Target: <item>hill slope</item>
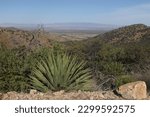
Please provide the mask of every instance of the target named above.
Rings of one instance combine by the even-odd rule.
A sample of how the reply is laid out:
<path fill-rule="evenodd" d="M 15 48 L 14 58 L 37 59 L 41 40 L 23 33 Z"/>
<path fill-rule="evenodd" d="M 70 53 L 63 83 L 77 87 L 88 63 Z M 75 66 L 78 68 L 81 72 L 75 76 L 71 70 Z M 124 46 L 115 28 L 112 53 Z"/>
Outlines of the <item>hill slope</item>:
<path fill-rule="evenodd" d="M 0 28 L 0 43 L 4 44 L 6 47 L 10 48 L 14 48 L 20 46 L 24 46 L 29 48 L 39 46 L 40 44 L 40 42 L 36 36 L 37 36 L 37 34 L 32 32 L 22 30 L 14 28 Z"/>
<path fill-rule="evenodd" d="M 58 41 L 60 42 L 74 40 L 83 40 L 88 38 L 93 37 L 97 35 L 97 32 L 89 34 L 90 33 L 84 32 L 75 32 L 65 33 L 47 32 L 43 30 L 34 30 L 30 31 L 18 29 L 16 28 L 11 27 L 9 28 L 0 28 L 0 43 L 4 44 L 6 47 L 10 48 L 14 48 L 20 46 L 24 46 L 29 49 L 41 46 L 45 46 L 47 47 L 51 46 L 51 42 L 54 41 Z"/>
<path fill-rule="evenodd" d="M 103 34 L 104 35 L 99 35 L 94 38 L 99 39 L 101 39 L 107 42 L 116 43 L 123 43 L 134 42 L 138 42 L 145 39 L 148 40 L 146 39 L 150 39 L 150 28 L 148 26 L 141 24 L 134 24 L 136 25 L 132 25 L 120 28 L 114 30 Z"/>

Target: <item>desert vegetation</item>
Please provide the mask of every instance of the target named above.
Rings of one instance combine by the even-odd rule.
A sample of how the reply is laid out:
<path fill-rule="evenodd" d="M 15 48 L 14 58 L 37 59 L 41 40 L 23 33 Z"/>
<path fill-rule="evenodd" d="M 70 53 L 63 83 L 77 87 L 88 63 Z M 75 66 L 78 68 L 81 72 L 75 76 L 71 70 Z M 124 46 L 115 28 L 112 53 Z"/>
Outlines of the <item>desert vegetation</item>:
<path fill-rule="evenodd" d="M 72 57 L 68 56 L 64 53 L 63 54 L 56 52 L 58 53 L 54 53 L 52 50 L 51 52 L 47 53 L 46 57 L 39 61 L 38 61 L 37 65 L 33 68 L 30 78 L 31 78 L 31 86 L 37 90 L 42 92 L 46 92 L 50 90 L 52 91 L 56 91 L 65 90 L 65 91 L 72 90 L 88 90 L 91 85 L 91 79 L 92 77 L 90 69 L 85 68 L 85 64 L 87 64 L 83 61 L 77 61 L 76 57 Z"/>
<path fill-rule="evenodd" d="M 145 81 L 150 89 L 149 85 L 150 79 L 146 76 L 149 72 L 150 68 L 150 34 L 149 27 L 142 25 L 135 25 L 126 27 L 102 34 L 92 38 L 86 40 L 76 41 L 72 41 L 58 42 L 45 39 L 45 42 L 37 40 L 35 36 L 30 46 L 22 45 L 9 48 L 7 44 L 3 42 L 1 38 L 0 51 L 0 92 L 7 92 L 11 91 L 22 92 L 29 92 L 31 88 L 42 92 L 63 90 L 67 91 L 82 90 L 92 91 L 99 90 L 111 90 L 116 88 L 123 84 L 135 81 L 139 79 Z M 37 44 L 38 41 L 38 46 L 30 47 L 33 45 Z M 45 38 L 42 35 L 41 38 Z"/>

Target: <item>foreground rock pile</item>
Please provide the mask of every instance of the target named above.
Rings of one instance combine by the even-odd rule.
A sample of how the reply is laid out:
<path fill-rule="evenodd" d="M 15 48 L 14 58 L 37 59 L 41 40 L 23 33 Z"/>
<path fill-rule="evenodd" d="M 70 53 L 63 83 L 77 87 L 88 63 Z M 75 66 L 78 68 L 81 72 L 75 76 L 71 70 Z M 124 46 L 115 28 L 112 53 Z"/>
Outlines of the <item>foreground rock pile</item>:
<path fill-rule="evenodd" d="M 113 100 L 130 99 L 150 99 L 150 97 L 147 96 L 146 86 L 145 82 L 139 81 L 137 82 L 129 83 L 121 86 L 115 91 L 103 91 L 85 92 L 81 91 L 67 92 L 62 91 L 64 90 L 57 92 L 50 92 L 44 93 L 38 92 L 35 90 L 31 90 L 30 93 L 25 93 L 9 92 L 4 94 L 0 93 L 0 99 L 3 100 Z"/>

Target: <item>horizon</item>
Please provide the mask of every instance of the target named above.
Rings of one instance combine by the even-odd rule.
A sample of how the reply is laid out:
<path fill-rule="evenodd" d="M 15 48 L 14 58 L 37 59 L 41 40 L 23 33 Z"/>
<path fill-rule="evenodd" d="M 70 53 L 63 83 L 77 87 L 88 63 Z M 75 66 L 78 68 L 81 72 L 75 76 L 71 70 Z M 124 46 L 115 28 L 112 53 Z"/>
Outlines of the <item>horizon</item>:
<path fill-rule="evenodd" d="M 144 24 L 149 26 L 150 24 L 150 17 L 149 13 L 150 9 L 150 1 L 148 0 L 133 0 L 135 1 L 127 0 L 125 1 L 115 0 L 112 1 L 108 0 L 58 0 L 11 0 L 13 1 L 8 0 L 2 0 L 0 6 L 0 13 L 1 15 L 0 24 L 22 24 L 26 25 L 31 24 L 37 25 L 35 24 L 48 24 L 69 23 L 91 23 L 98 24 L 113 25 L 117 25 L 121 26 L 135 24 Z"/>

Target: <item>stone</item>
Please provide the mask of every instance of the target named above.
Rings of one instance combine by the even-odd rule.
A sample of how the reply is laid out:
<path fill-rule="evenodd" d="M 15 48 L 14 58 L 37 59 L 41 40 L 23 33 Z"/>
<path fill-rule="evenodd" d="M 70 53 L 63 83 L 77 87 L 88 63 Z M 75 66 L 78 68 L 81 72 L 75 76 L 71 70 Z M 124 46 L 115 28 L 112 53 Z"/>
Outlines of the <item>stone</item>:
<path fill-rule="evenodd" d="M 3 100 L 8 99 L 8 100 L 12 100 L 16 99 L 17 101 L 18 97 L 18 93 L 14 91 L 10 91 L 12 92 L 8 92 L 4 94 L 3 95 Z"/>
<path fill-rule="evenodd" d="M 145 82 L 143 81 L 135 81 L 137 82 L 128 83 L 123 85 L 118 88 L 117 93 L 121 95 L 123 98 L 128 99 L 138 99 L 136 100 L 141 99 L 146 99 L 147 97 L 147 87 Z"/>
<path fill-rule="evenodd" d="M 41 96 L 44 96 L 44 93 L 39 92 L 38 94 Z"/>
<path fill-rule="evenodd" d="M 53 93 L 54 95 L 59 96 L 63 95 L 65 92 L 64 90 L 61 90 Z"/>
<path fill-rule="evenodd" d="M 37 90 L 31 89 L 30 92 L 31 95 L 36 94 L 37 94 Z"/>
<path fill-rule="evenodd" d="M 7 92 L 7 94 L 11 96 L 12 95 L 16 95 L 18 93 L 14 91 L 10 91 L 12 92 Z"/>
<path fill-rule="evenodd" d="M 0 95 L 0 101 L 3 97 L 3 94 L 1 92 Z"/>

